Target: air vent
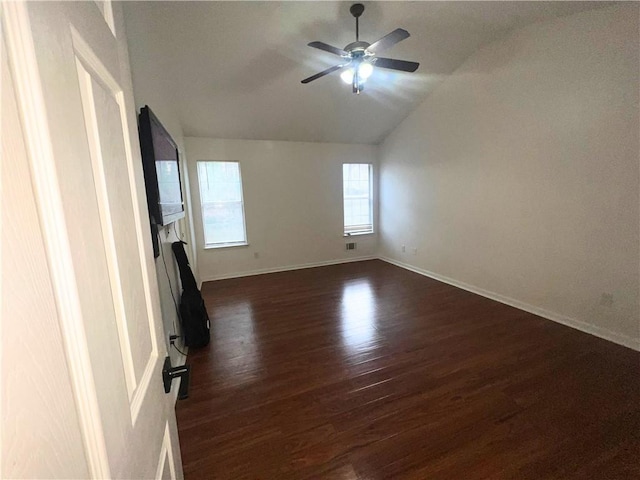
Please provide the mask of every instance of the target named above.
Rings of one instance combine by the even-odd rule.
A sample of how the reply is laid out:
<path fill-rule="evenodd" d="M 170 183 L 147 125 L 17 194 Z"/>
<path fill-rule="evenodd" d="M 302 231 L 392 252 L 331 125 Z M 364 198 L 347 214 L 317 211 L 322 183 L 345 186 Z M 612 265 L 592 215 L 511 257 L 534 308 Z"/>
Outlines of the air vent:
<path fill-rule="evenodd" d="M 352 250 L 356 250 L 356 242 L 348 242 L 350 243 L 346 243 L 346 249 L 347 251 Z"/>

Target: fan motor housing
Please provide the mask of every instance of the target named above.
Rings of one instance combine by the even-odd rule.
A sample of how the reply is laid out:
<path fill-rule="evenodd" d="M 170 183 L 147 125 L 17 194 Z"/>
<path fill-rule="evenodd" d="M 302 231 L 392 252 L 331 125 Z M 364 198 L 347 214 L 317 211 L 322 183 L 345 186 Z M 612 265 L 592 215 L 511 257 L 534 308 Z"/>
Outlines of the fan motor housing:
<path fill-rule="evenodd" d="M 360 53 L 360 52 L 364 53 L 364 51 L 371 45 L 367 42 L 361 41 L 357 41 L 349 44 L 344 47 L 344 51 L 351 53 Z"/>

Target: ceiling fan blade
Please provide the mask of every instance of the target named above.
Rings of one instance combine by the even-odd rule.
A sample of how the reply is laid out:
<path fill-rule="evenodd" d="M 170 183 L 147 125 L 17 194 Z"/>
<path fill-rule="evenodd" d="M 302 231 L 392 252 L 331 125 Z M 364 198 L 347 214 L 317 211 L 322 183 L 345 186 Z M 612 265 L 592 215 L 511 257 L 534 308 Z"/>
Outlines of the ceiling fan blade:
<path fill-rule="evenodd" d="M 347 56 L 348 54 L 346 51 L 319 41 L 315 41 L 308 44 L 308 46 L 322 50 L 340 56 Z"/>
<path fill-rule="evenodd" d="M 409 37 L 410 35 L 405 29 L 398 28 L 380 39 L 372 44 L 366 50 L 371 53 L 378 53 L 391 47 L 397 43 Z"/>
<path fill-rule="evenodd" d="M 415 72 L 419 66 L 419 63 L 410 61 L 401 60 L 393 59 L 389 58 L 377 57 L 374 64 L 377 67 L 388 69 L 397 70 L 407 72 Z"/>
<path fill-rule="evenodd" d="M 331 73 L 342 68 L 348 64 L 339 64 L 341 65 L 336 65 L 316 74 L 305 79 L 301 81 L 301 83 L 306 84 Z"/>

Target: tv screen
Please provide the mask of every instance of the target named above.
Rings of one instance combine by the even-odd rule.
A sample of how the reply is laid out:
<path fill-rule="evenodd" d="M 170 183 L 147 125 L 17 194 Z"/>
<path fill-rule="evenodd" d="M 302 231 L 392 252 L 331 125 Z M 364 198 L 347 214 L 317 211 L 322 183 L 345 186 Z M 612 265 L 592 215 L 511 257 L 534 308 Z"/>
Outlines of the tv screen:
<path fill-rule="evenodd" d="M 147 105 L 141 111 L 139 118 L 139 130 L 148 205 L 152 223 L 158 225 L 166 225 L 184 217 L 184 208 L 180 177 L 178 148 L 174 141 Z"/>

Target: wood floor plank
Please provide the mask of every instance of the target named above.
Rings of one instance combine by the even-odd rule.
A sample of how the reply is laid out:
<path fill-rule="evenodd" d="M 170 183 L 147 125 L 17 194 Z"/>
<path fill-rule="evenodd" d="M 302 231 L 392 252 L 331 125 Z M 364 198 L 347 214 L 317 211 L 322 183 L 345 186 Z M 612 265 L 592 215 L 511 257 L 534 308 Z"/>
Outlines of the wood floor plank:
<path fill-rule="evenodd" d="M 190 398 L 177 403 L 177 413 L 185 479 L 413 479 L 640 478 L 640 353 L 379 261 L 369 261 L 205 283 L 203 293 L 212 322 L 211 345 L 189 353 L 192 376 Z"/>

